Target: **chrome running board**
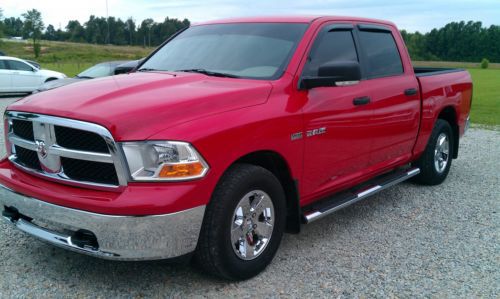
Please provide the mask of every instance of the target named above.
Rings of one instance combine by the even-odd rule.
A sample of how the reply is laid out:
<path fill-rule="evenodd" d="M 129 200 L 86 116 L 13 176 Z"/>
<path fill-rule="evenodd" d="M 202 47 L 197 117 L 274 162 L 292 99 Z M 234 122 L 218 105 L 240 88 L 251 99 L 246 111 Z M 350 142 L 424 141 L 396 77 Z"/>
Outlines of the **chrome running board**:
<path fill-rule="evenodd" d="M 421 169 L 417 168 L 409 168 L 411 169 L 398 170 L 382 175 L 362 184 L 362 187 L 354 188 L 348 191 L 340 193 L 322 200 L 319 202 L 311 205 L 309 209 L 306 208 L 303 218 L 304 222 L 307 224 L 324 217 L 334 212 L 344 208 L 364 199 L 387 188 L 388 188 L 419 174 Z"/>

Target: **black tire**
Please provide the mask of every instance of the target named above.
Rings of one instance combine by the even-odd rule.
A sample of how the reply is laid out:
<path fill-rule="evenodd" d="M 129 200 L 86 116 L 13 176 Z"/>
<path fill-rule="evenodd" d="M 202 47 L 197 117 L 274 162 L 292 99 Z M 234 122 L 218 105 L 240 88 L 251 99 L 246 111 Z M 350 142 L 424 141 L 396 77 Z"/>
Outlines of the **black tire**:
<path fill-rule="evenodd" d="M 198 243 L 195 259 L 196 263 L 207 273 L 229 280 L 242 280 L 250 278 L 260 273 L 270 264 L 280 244 L 286 223 L 286 205 L 284 191 L 279 181 L 270 171 L 258 166 L 247 164 L 234 164 L 223 176 L 217 186 L 207 207 Z M 239 257 L 233 248 L 230 234 L 234 220 L 233 216 L 236 208 L 244 196 L 255 190 L 261 190 L 268 194 L 274 207 L 274 224 L 269 241 L 260 254 L 251 260 L 245 260 Z"/>
<path fill-rule="evenodd" d="M 446 178 L 450 170 L 452 159 L 454 152 L 453 144 L 454 144 L 452 128 L 448 122 L 438 118 L 434 127 L 424 152 L 418 160 L 412 164 L 415 166 L 420 168 L 420 174 L 414 178 L 415 182 L 426 185 L 437 185 L 442 183 Z M 446 166 L 440 171 L 438 170 L 438 166 L 435 165 L 435 151 L 437 147 L 438 138 L 444 134 L 448 141 L 448 148 L 449 148 Z"/>

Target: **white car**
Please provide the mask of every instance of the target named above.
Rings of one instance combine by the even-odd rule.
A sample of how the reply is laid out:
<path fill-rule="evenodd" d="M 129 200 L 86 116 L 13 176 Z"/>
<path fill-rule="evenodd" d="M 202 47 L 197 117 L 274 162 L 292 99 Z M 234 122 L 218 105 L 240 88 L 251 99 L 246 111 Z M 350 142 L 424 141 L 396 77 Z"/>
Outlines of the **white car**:
<path fill-rule="evenodd" d="M 59 79 L 66 78 L 66 75 L 58 72 L 48 70 L 40 69 L 24 60 L 12 57 L 4 56 L 0 56 L 0 93 L 17 93 L 32 92 L 38 89 L 43 84 L 48 81 Z"/>

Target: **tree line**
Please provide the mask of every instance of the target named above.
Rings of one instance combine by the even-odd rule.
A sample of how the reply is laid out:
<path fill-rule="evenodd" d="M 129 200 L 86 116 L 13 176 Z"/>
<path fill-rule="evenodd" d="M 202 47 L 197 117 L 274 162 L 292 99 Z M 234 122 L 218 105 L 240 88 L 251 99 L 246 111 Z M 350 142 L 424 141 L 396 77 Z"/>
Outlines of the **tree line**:
<path fill-rule="evenodd" d="M 439 29 L 434 29 L 427 33 L 423 34 L 417 32 L 413 33 L 409 33 L 404 30 L 401 33 L 411 56 L 412 60 L 434 60 L 449 61 L 472 62 L 478 62 L 485 58 L 492 62 L 500 62 L 500 25 L 492 25 L 489 27 L 483 27 L 481 22 L 475 22 L 471 21 L 467 22 L 462 21 L 460 22 L 452 22 Z"/>
<path fill-rule="evenodd" d="M 166 17 L 163 22 L 156 22 L 152 19 L 148 18 L 137 24 L 133 17 L 126 20 L 113 17 L 98 17 L 91 15 L 87 21 L 82 24 L 77 20 L 70 20 L 64 28 L 57 28 L 51 24 L 45 27 L 40 12 L 34 9 L 22 15 L 22 17 L 11 17 L 0 19 L 0 24 L 4 35 L 9 36 L 22 37 L 25 39 L 31 38 L 55 41 L 65 41 L 98 44 L 131 45 L 157 46 L 170 36 L 179 30 L 190 25 L 190 21 L 187 19 L 182 20 Z M 37 26 L 33 27 L 33 20 L 36 20 Z"/>
<path fill-rule="evenodd" d="M 65 41 L 100 44 L 157 46 L 177 31 L 190 25 L 190 21 L 186 19 L 182 20 L 167 17 L 163 22 L 156 22 L 152 19 L 146 19 L 138 24 L 132 17 L 125 20 L 113 17 L 98 17 L 91 15 L 87 21 L 82 24 L 77 20 L 72 20 L 63 28 L 56 29 L 51 23 L 45 28 L 40 11 L 33 9 L 28 11 L 20 17 L 14 17 L 2 18 L 2 11 L 0 7 L 0 37 L 2 32 L 8 36 L 19 36 L 33 39 L 35 52 L 36 50 L 37 40 Z M 413 60 L 430 60 L 478 62 L 485 58 L 492 62 L 500 62 L 500 25 L 493 25 L 484 28 L 481 22 L 466 21 L 450 23 L 441 28 L 432 30 L 424 34 L 418 32 L 412 33 L 402 29 L 401 33 Z"/>

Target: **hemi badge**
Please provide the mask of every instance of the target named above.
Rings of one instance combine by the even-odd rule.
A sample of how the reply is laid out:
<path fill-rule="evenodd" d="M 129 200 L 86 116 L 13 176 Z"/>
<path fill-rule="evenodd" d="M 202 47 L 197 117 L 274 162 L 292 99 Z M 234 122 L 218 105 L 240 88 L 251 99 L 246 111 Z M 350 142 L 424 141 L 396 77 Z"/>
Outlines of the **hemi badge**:
<path fill-rule="evenodd" d="M 292 141 L 296 140 L 301 139 L 303 135 L 302 132 L 298 132 L 296 133 L 292 133 L 291 135 L 291 139 Z"/>

